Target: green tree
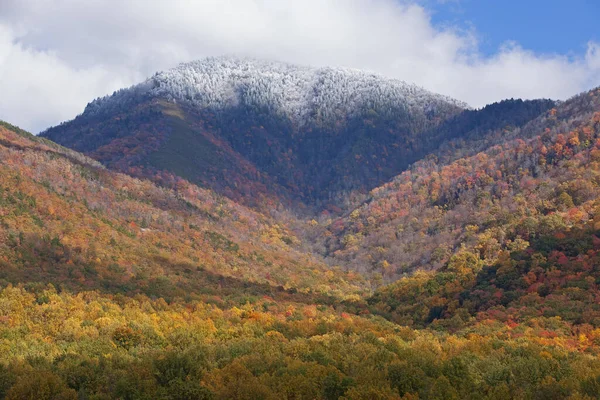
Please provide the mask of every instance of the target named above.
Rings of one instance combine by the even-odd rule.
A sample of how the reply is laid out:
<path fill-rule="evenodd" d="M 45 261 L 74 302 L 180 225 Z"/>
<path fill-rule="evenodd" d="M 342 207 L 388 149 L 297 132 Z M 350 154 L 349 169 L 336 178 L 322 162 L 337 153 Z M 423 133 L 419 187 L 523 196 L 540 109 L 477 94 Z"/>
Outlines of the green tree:
<path fill-rule="evenodd" d="M 77 400 L 77 393 L 66 385 L 59 377 L 52 373 L 44 371 L 36 371 L 19 378 L 15 384 L 8 392 L 6 398 L 8 400 Z"/>

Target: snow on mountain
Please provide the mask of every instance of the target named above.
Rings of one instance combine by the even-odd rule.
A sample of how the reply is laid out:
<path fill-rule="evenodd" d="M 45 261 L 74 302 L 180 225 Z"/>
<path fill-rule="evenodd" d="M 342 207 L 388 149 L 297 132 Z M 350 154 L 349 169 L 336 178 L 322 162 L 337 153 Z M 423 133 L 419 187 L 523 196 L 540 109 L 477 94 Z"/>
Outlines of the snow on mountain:
<path fill-rule="evenodd" d="M 92 102 L 86 109 L 85 114 L 94 114 L 144 96 L 161 97 L 176 102 L 184 102 L 203 109 L 221 110 L 238 105 L 244 105 L 272 111 L 301 125 L 311 121 L 332 122 L 344 117 L 350 117 L 366 110 L 373 110 L 380 114 L 393 114 L 399 112 L 410 114 L 414 112 L 434 115 L 452 108 L 468 108 L 466 104 L 449 97 L 432 93 L 412 84 L 395 79 L 389 79 L 376 74 L 345 68 L 315 68 L 268 61 L 233 57 L 216 57 L 183 64 L 164 72 L 160 72 L 142 83 Z"/>

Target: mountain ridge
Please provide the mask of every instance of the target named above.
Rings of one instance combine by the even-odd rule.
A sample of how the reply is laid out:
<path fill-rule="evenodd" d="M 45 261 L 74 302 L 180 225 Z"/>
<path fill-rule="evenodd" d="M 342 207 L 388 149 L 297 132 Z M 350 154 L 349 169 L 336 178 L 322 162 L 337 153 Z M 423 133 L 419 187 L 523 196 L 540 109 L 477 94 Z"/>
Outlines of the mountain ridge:
<path fill-rule="evenodd" d="M 42 132 L 42 136 L 82 152 L 112 168 L 141 177 L 153 177 L 169 172 L 251 206 L 274 207 L 335 209 L 343 206 L 351 193 L 363 194 L 389 180 L 451 138 L 460 137 L 464 132 L 445 128 L 444 123 L 464 113 L 473 112 L 498 124 L 522 124 L 551 106 L 551 101 L 515 102 L 515 111 L 505 106 L 499 114 L 485 110 L 465 110 L 465 104 L 441 95 L 436 95 L 404 82 L 354 70 L 300 67 L 288 64 L 229 58 L 214 58 L 186 64 L 156 75 L 142 83 L 90 103 L 85 112 L 73 120 Z"/>

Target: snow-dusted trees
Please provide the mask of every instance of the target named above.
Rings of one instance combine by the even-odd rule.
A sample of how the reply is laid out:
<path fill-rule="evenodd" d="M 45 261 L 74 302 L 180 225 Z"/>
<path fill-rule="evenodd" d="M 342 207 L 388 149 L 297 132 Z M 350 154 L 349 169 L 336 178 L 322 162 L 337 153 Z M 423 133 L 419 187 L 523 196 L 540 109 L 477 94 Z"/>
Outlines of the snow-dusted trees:
<path fill-rule="evenodd" d="M 312 122 L 330 123 L 372 110 L 382 115 L 391 115 L 399 111 L 407 114 L 432 116 L 452 113 L 467 105 L 448 97 L 434 94 L 414 85 L 395 79 L 388 79 L 378 75 L 347 68 L 314 68 L 281 63 L 231 57 L 219 57 L 183 64 L 170 70 L 156 74 L 145 82 L 91 103 L 85 112 L 95 113 L 146 95 L 163 97 L 175 102 L 186 102 L 198 108 L 223 109 L 240 104 L 270 110 L 290 119 L 296 124 L 301 125 Z"/>

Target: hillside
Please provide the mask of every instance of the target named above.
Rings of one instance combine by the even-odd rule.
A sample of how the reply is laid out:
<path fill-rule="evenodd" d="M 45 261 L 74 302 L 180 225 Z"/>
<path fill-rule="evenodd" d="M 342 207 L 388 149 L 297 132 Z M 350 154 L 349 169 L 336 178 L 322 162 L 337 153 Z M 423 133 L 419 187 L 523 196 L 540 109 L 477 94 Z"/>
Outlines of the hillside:
<path fill-rule="evenodd" d="M 10 126 L 0 126 L 0 226 L 0 279 L 13 283 L 50 282 L 72 290 L 99 289 L 113 293 L 140 293 L 167 298 L 225 294 L 233 288 L 238 292 L 276 293 L 290 290 L 325 295 L 357 293 L 356 283 L 349 283 L 346 276 L 329 271 L 319 259 L 296 250 L 300 240 L 284 228 L 268 218 L 213 193 L 199 188 L 179 178 L 171 177 L 175 190 L 161 188 L 151 183 L 110 171 L 91 159 L 47 141 L 21 132 L 14 132 Z"/>
<path fill-rule="evenodd" d="M 464 149 L 458 144 L 418 162 L 387 184 L 373 190 L 364 204 L 326 225 L 319 224 L 311 237 L 326 238 L 318 246 L 337 263 L 359 271 L 381 273 L 385 279 L 394 279 L 418 269 L 430 270 L 440 268 L 463 247 L 475 251 L 485 264 L 494 263 L 500 253 L 515 243 L 527 242 L 532 237 L 547 234 L 593 216 L 593 204 L 600 195 L 597 180 L 598 171 L 596 159 L 598 133 L 597 114 L 600 109 L 600 92 L 596 90 L 576 97 L 552 109 L 525 125 L 478 138 L 479 142 L 467 142 Z M 485 151 L 476 153 L 477 146 L 484 147 Z"/>
<path fill-rule="evenodd" d="M 459 150 L 447 164 L 442 158 L 431 157 L 418 163 L 388 184 L 374 190 L 366 203 L 329 225 L 330 237 L 340 241 L 328 241 L 329 251 L 332 256 L 356 265 L 365 265 L 390 277 L 420 268 L 435 269 L 445 264 L 452 255 L 463 246 L 477 251 L 486 263 L 494 262 L 500 250 L 516 240 L 528 240 L 531 235 L 545 234 L 572 224 L 593 214 L 592 205 L 599 195 L 596 180 L 597 122 L 600 105 L 598 90 L 572 99 L 514 132 L 506 132 L 504 141 L 498 143 L 492 135 L 488 150 L 463 158 L 458 158 Z"/>
<path fill-rule="evenodd" d="M 401 199 L 419 201 L 420 217 L 418 221 L 405 212 L 414 245 L 410 258 L 431 260 L 419 266 L 422 270 L 378 291 L 369 301 L 375 311 L 399 323 L 414 326 L 433 326 L 439 329 L 460 329 L 476 321 L 501 321 L 510 326 L 544 317 L 573 324 L 573 329 L 596 329 L 600 324 L 597 302 L 599 278 L 598 259 L 600 229 L 600 88 L 573 98 L 526 126 L 516 137 L 475 156 L 443 166 L 423 163 L 376 194 L 373 203 L 355 214 L 368 213 L 385 204 L 393 210 L 402 210 Z M 390 211 L 368 235 L 382 239 L 384 231 L 407 220 Z M 405 239 L 387 241 L 386 248 L 402 247 Z M 547 326 L 548 337 L 560 337 L 556 327 Z M 375 250 L 364 245 L 356 254 Z M 429 197 L 416 197 L 416 193 L 429 193 Z"/>
<path fill-rule="evenodd" d="M 0 129 L 0 348 L 0 397 L 10 399 L 253 399 L 508 399 L 597 398 L 600 394 L 600 368 L 596 311 L 585 315 L 585 304 L 592 299 L 583 289 L 593 289 L 594 240 L 587 231 L 597 228 L 589 223 L 531 246 L 542 255 L 516 252 L 510 260 L 479 270 L 471 252 L 459 253 L 440 274 L 414 275 L 369 297 L 359 276 L 325 268 L 320 259 L 300 252 L 302 241 L 266 217 L 171 175 L 173 190 L 108 170 L 94 160 L 3 123 Z M 497 312 L 480 292 L 499 298 L 493 285 L 501 285 L 514 301 L 525 294 L 519 276 L 523 273 L 555 313 L 522 311 L 520 319 Z M 387 321 L 371 312 L 418 327 L 423 311 L 434 318 L 422 322 L 431 328 L 415 329 Z M 473 297 L 460 308 L 452 308 L 460 286 Z M 596 135 L 599 122 L 597 116 L 581 125 L 581 133 Z M 456 310 L 459 316 L 482 311 L 478 318 L 452 319 L 452 324 L 442 323 Z M 566 280 L 550 267 L 555 260 L 568 267 Z M 572 300 L 565 308 L 555 304 L 567 296 Z M 549 247 L 566 254 L 545 256 Z M 578 252 L 591 258 L 582 260 Z"/>

